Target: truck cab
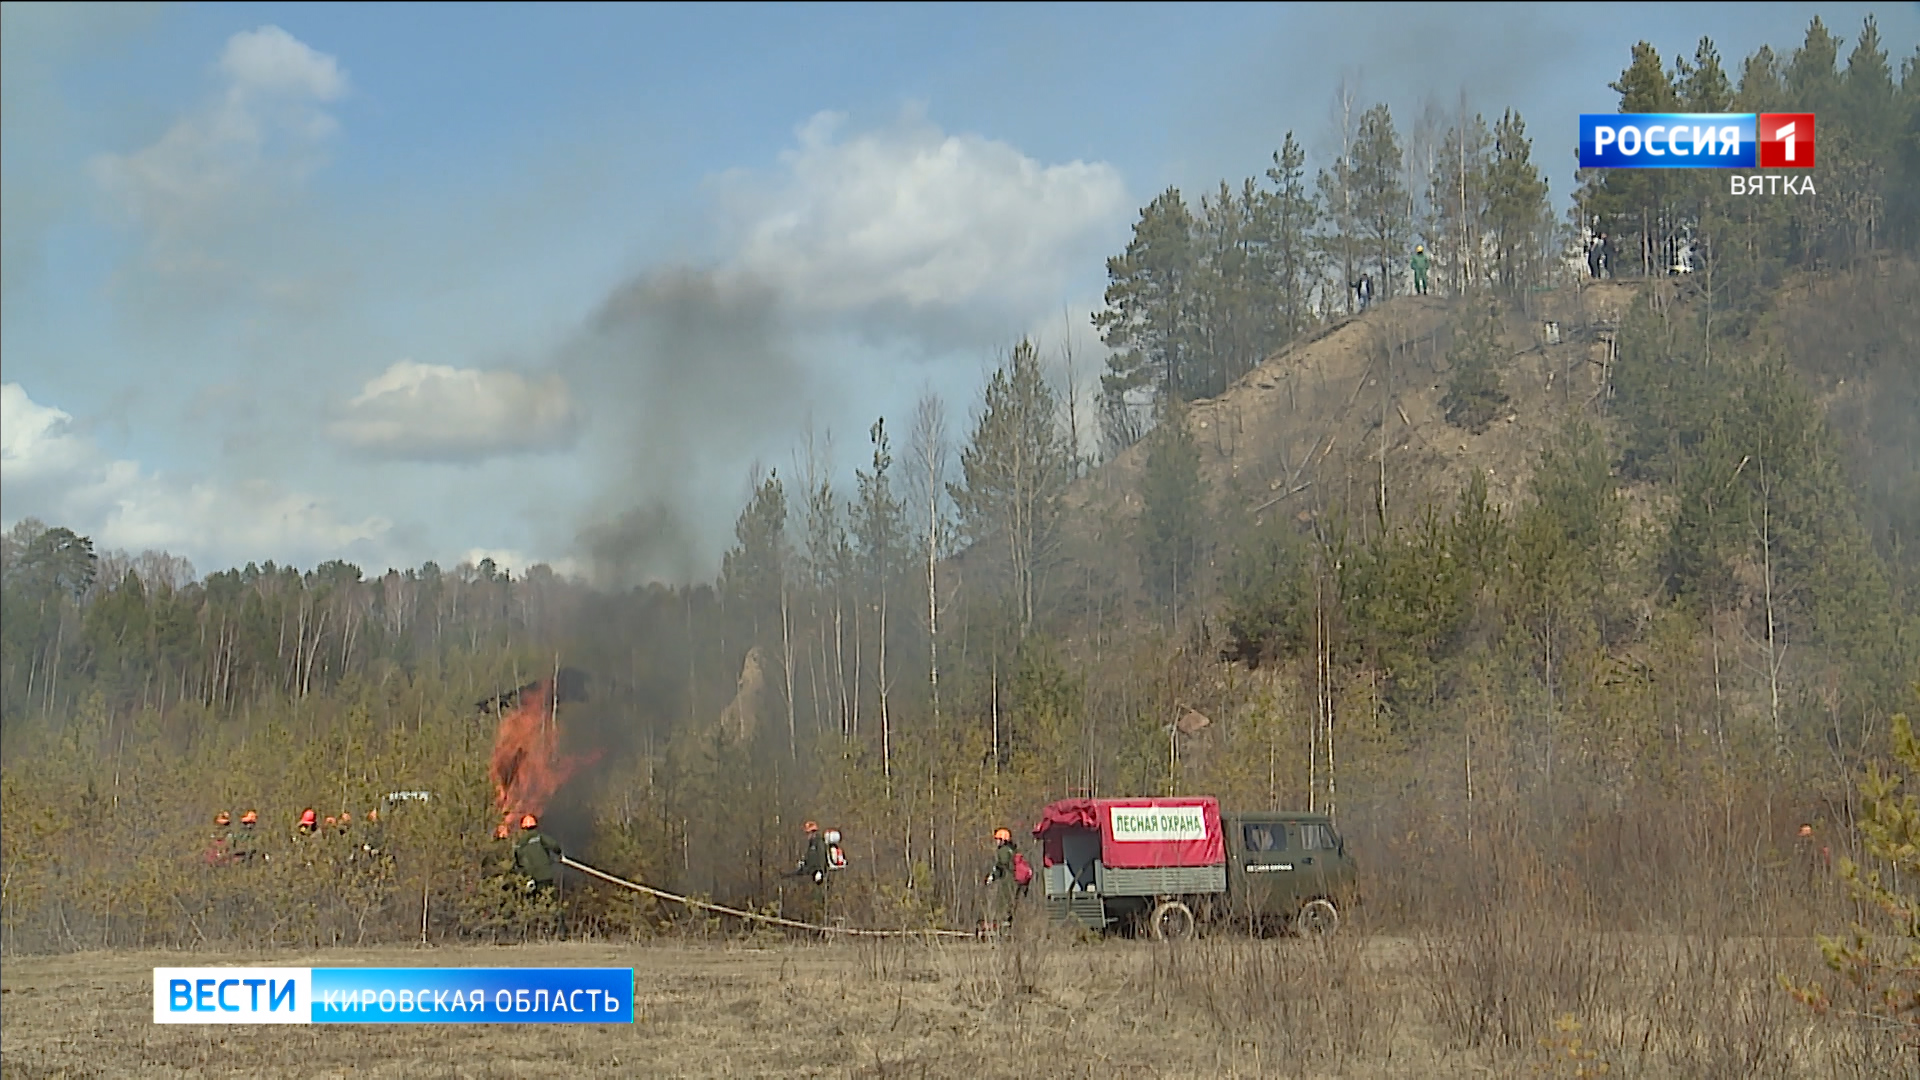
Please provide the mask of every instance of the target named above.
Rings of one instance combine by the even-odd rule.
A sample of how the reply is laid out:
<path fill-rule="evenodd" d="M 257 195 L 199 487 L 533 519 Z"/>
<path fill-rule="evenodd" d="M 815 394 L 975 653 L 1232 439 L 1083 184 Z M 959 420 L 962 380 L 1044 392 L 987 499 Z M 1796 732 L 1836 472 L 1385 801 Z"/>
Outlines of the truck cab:
<path fill-rule="evenodd" d="M 1221 814 L 1228 855 L 1227 878 L 1230 917 L 1273 928 L 1290 928 L 1304 934 L 1328 933 L 1334 929 L 1355 896 L 1355 868 L 1330 816 L 1323 814 L 1269 811 Z"/>

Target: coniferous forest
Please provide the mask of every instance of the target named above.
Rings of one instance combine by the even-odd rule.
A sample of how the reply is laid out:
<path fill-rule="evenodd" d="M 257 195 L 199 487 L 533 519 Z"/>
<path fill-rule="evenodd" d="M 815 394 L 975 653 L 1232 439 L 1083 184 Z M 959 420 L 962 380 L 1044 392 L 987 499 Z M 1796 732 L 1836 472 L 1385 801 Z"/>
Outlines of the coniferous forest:
<path fill-rule="evenodd" d="M 1817 196 L 1731 196 L 1723 171 L 1575 172 L 1558 142 L 1566 120 L 1432 107 L 1417 117 L 1342 95 L 1338 153 L 1313 162 L 1295 135 L 1212 191 L 1154 195 L 1115 256 L 1097 328 L 1111 351 L 1094 396 L 1062 378 L 1062 358 L 1015 346 L 972 401 L 924 400 L 914 414 L 874 419 L 851 484 L 820 467 L 755 473 L 714 580 L 613 590 L 535 567 L 192 566 L 168 553 L 104 551 L 59 522 L 21 521 L 4 536 L 0 649 L 5 950 L 12 953 L 137 946 L 282 945 L 513 937 L 540 914 L 509 890 L 489 767 L 499 694 L 568 668 L 586 674 L 586 699 L 558 706 L 563 750 L 581 761 L 544 823 L 570 854 L 627 878 L 760 909 L 789 907 L 803 819 L 842 830 L 850 859 L 831 902 L 856 925 L 966 925 L 980 909 L 993 827 L 1023 835 L 1045 802 L 1078 794 L 1214 794 L 1228 807 L 1332 810 L 1367 875 L 1366 926 L 1430 926 L 1531 889 L 1593 924 L 1636 931 L 1684 925 L 1708 908 L 1756 933 L 1837 927 L 1795 843 L 1804 822 L 1837 854 L 1860 857 L 1858 782 L 1920 690 L 1920 56 L 1889 56 L 1870 20 L 1846 40 L 1815 19 L 1801 42 L 1739 58 L 1627 48 L 1610 99 L 1624 112 L 1815 112 L 1821 123 Z M 658 934 L 686 913 L 581 884 L 564 899 L 577 932 Z M 361 817 L 378 805 L 384 859 L 293 838 L 301 809 Z M 207 866 L 213 814 L 257 809 L 263 860 Z M 1585 252 L 1601 232 L 1613 247 L 1612 277 L 1593 281 Z M 1414 245 L 1431 255 L 1431 294 L 1411 295 Z M 1377 290 L 1365 313 L 1349 285 L 1365 273 Z"/>

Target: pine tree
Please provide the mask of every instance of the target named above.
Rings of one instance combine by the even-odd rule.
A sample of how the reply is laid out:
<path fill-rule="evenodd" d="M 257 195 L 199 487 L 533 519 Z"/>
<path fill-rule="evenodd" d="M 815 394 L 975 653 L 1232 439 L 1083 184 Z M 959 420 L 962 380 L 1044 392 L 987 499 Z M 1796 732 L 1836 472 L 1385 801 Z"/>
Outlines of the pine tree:
<path fill-rule="evenodd" d="M 1142 573 L 1151 596 L 1168 611 L 1172 625 L 1177 625 L 1182 601 L 1193 593 L 1206 535 L 1206 486 L 1200 471 L 1200 453 L 1188 427 L 1186 409 L 1173 400 L 1164 407 L 1158 424 L 1148 438 L 1148 450 L 1141 480 L 1142 513 L 1136 532 Z"/>
<path fill-rule="evenodd" d="M 1826 130 L 1840 136 L 1829 144 L 1823 131 L 1823 155 L 1831 148 L 1841 166 L 1836 193 L 1850 251 L 1857 253 L 1875 249 L 1885 240 L 1887 207 L 1901 204 L 1899 156 L 1896 91 L 1886 52 L 1881 46 L 1876 23 L 1869 14 L 1842 77 L 1836 119 Z"/>
<path fill-rule="evenodd" d="M 1861 805 L 1857 833 L 1865 863 L 1842 856 L 1837 875 L 1860 913 L 1875 912 L 1879 933 L 1856 921 L 1844 936 L 1816 936 L 1826 966 L 1841 978 L 1847 989 L 1839 1003 L 1819 982 L 1802 986 L 1784 974 L 1778 978 L 1781 985 L 1818 1014 L 1849 1011 L 1878 1023 L 1899 1042 L 1897 1053 L 1909 1054 L 1920 1045 L 1920 897 L 1912 883 L 1920 879 L 1920 795 L 1914 791 L 1914 778 L 1920 775 L 1920 747 L 1905 713 L 1892 717 L 1889 740 L 1890 769 L 1875 761 L 1856 782 Z"/>
<path fill-rule="evenodd" d="M 1666 174 L 1672 170 L 1594 170 L 1588 178 L 1588 185 L 1578 202 L 1597 230 L 1610 233 L 1615 251 L 1616 273 L 1637 262 L 1643 273 L 1665 268 L 1668 239 L 1679 226 L 1673 219 L 1672 192 L 1677 182 Z M 1620 96 L 1619 113 L 1664 113 L 1678 110 L 1678 95 L 1655 47 L 1643 41 L 1633 46 L 1631 64 L 1611 86 Z M 1630 235 L 1638 237 L 1637 251 L 1630 251 L 1621 240 Z"/>
<path fill-rule="evenodd" d="M 1488 307 L 1478 317 L 1470 317 L 1456 330 L 1446 358 L 1451 372 L 1448 390 L 1441 403 L 1449 422 L 1475 433 L 1482 432 L 1507 404 L 1508 396 L 1502 388 L 1498 367 L 1500 323 L 1497 308 Z"/>
<path fill-rule="evenodd" d="M 1406 193 L 1402 185 L 1403 166 L 1402 149 L 1387 105 L 1375 105 L 1362 116 L 1353 148 L 1351 177 L 1358 234 L 1366 262 L 1376 277 L 1377 294 L 1382 300 L 1397 294 L 1398 267 L 1410 249 L 1411 224 Z"/>
<path fill-rule="evenodd" d="M 1900 90 L 1894 110 L 1897 150 L 1888 157 L 1894 170 L 1890 172 L 1889 187 L 1892 193 L 1889 203 L 1889 220 L 1896 238 L 1910 252 L 1920 238 L 1920 45 L 1916 45 L 1913 55 L 1903 61 Z"/>
<path fill-rule="evenodd" d="M 1125 254 L 1108 260 L 1109 285 L 1105 294 L 1106 309 L 1093 315 L 1093 323 L 1112 352 L 1102 381 L 1105 434 L 1111 449 L 1123 448 L 1139 437 L 1138 425 L 1133 419 L 1134 396 L 1145 389 L 1152 398 L 1180 395 L 1194 365 L 1191 315 L 1196 267 L 1195 240 L 1196 224 L 1177 189 L 1169 188 L 1142 210 Z"/>
<path fill-rule="evenodd" d="M 1204 198 L 1195 236 L 1196 267 L 1192 280 L 1194 335 L 1191 370 L 1181 398 L 1214 397 L 1264 358 L 1275 303 L 1268 291 L 1256 249 L 1259 241 L 1254 218 L 1257 194 L 1250 179 L 1238 195 L 1224 181 L 1214 196 Z"/>
<path fill-rule="evenodd" d="M 1779 59 L 1770 47 L 1764 45 L 1743 62 L 1741 76 L 1733 100 L 1733 107 L 1746 112 L 1782 111 L 1786 104 L 1786 91 Z"/>
<path fill-rule="evenodd" d="M 1837 67 L 1839 42 L 1816 15 L 1809 24 L 1802 46 L 1795 51 L 1785 71 L 1786 88 L 1798 109 L 1820 113 L 1831 112 L 1839 103 L 1841 80 Z"/>
<path fill-rule="evenodd" d="M 1256 668 L 1268 662 L 1303 654 L 1313 640 L 1314 600 L 1310 556 L 1305 539 L 1293 529 L 1291 519 L 1282 515 L 1237 537 L 1222 581 L 1225 604 L 1223 624 L 1227 639 L 1223 657 Z"/>
<path fill-rule="evenodd" d="M 1716 47 L 1710 37 L 1701 37 L 1691 63 L 1684 59 L 1676 59 L 1674 84 L 1680 105 L 1686 112 L 1703 113 L 1718 113 L 1728 111 L 1732 101 L 1732 87 L 1725 73 Z"/>
<path fill-rule="evenodd" d="M 1042 576 L 1053 557 L 1058 537 L 1060 498 L 1071 476 L 1071 451 L 1058 427 L 1056 397 L 1045 381 L 1036 349 L 1025 339 L 1013 350 L 1008 363 L 994 372 L 985 391 L 984 404 L 970 442 L 961 455 L 963 483 L 948 485 L 965 535 L 976 544 L 996 540 L 1007 554 L 1017 619 L 1023 638 L 1038 615 Z"/>
<path fill-rule="evenodd" d="M 1266 257 L 1266 271 L 1277 299 L 1276 347 L 1284 344 L 1303 330 L 1311 321 L 1313 284 L 1319 273 L 1311 239 L 1320 227 L 1321 209 L 1305 181 L 1305 153 L 1290 130 L 1266 174 L 1272 188 L 1261 205 L 1259 218 Z"/>
<path fill-rule="evenodd" d="M 1517 293 L 1542 280 L 1550 246 L 1550 211 L 1547 199 L 1547 185 L 1530 158 L 1530 140 L 1526 137 L 1524 120 L 1510 108 L 1495 128 L 1495 155 L 1488 179 L 1487 233 L 1493 245 L 1495 282 L 1508 293 Z"/>

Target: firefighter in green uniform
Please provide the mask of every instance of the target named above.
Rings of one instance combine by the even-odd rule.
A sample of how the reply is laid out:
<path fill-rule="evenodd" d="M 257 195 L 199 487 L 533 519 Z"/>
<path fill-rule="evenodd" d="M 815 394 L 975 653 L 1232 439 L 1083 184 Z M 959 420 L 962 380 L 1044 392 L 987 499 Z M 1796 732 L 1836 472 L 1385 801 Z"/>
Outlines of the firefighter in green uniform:
<path fill-rule="evenodd" d="M 526 814 L 520 820 L 521 834 L 514 846 L 514 862 L 517 872 L 528 879 L 527 891 L 538 895 L 554 888 L 556 883 L 556 869 L 562 853 L 558 845 L 542 835 L 537 829 L 537 821 L 534 815 Z"/>
<path fill-rule="evenodd" d="M 806 891 L 807 898 L 798 914 L 803 920 L 824 921 L 826 909 L 827 858 L 825 844 L 817 823 L 810 820 L 804 823 L 803 830 L 806 837 L 804 852 L 795 869 L 784 876 L 806 879 L 810 883 Z"/>
<path fill-rule="evenodd" d="M 997 886 L 997 901 L 995 913 L 1004 928 L 1011 928 L 1015 903 L 1015 859 L 1017 852 L 1010 830 L 1004 827 L 995 830 L 993 837 L 996 844 L 993 867 L 986 876 L 985 883 L 991 886 Z"/>
<path fill-rule="evenodd" d="M 537 904 L 540 920 L 548 923 L 563 941 L 567 936 L 567 927 L 558 892 L 558 872 L 562 851 L 559 845 L 539 832 L 534 814 L 524 814 L 520 820 L 521 833 L 513 848 L 514 864 L 517 872 L 526 879 L 526 894 Z"/>
<path fill-rule="evenodd" d="M 258 816 L 256 811 L 249 809 L 239 818 L 239 828 L 231 837 L 231 857 L 238 862 L 248 862 L 261 857 L 257 840 L 256 827 Z"/>
<path fill-rule="evenodd" d="M 1428 279 L 1430 264 L 1430 258 L 1426 253 L 1423 245 L 1417 245 L 1416 250 L 1410 261 L 1416 295 L 1428 295 Z"/>

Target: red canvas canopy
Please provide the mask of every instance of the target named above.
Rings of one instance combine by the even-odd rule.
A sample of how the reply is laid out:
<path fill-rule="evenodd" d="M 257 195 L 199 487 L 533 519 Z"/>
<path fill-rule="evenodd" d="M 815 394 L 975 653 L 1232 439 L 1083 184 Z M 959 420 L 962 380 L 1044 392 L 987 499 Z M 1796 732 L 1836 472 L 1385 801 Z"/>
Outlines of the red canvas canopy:
<path fill-rule="evenodd" d="M 1069 799 L 1047 805 L 1032 834 L 1042 842 L 1045 865 L 1064 862 L 1061 834 L 1070 829 L 1098 829 L 1101 835 L 1102 862 L 1111 869 L 1214 866 L 1225 862 L 1225 848 L 1217 799 L 1210 797 L 1165 798 Z"/>

